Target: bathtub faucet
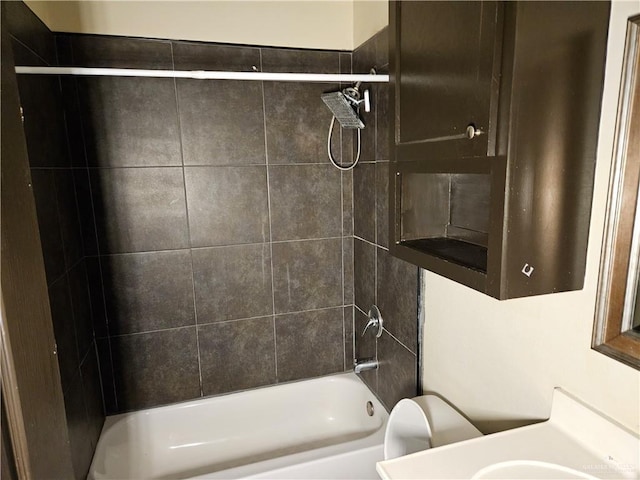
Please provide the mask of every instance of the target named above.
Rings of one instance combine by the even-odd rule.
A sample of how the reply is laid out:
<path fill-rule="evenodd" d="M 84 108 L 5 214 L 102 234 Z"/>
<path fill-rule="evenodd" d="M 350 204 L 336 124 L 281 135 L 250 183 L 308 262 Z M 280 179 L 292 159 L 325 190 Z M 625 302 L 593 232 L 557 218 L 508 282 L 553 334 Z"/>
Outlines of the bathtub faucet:
<path fill-rule="evenodd" d="M 374 370 L 378 368 L 379 364 L 377 358 L 367 358 L 363 359 L 356 359 L 354 362 L 354 372 L 357 374 L 370 370 Z"/>

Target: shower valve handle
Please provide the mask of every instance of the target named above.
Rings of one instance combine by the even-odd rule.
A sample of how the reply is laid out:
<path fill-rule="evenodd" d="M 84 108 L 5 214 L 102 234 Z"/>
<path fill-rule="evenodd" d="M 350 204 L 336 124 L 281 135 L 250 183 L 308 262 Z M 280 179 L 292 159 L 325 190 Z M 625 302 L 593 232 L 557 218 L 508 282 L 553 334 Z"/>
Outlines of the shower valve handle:
<path fill-rule="evenodd" d="M 373 327 L 377 329 L 376 334 L 376 338 L 378 338 L 382 335 L 383 327 L 383 320 L 379 310 L 376 305 L 372 305 L 368 313 L 368 318 L 369 318 L 368 322 L 363 330 L 362 335 L 363 337 L 366 332 L 368 328 Z"/>

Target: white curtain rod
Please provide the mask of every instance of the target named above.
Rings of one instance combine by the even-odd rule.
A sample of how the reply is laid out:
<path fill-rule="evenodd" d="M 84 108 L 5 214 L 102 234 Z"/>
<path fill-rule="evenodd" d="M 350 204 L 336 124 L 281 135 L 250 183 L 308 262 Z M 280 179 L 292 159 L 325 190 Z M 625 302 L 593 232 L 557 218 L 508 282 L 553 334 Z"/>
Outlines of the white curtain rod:
<path fill-rule="evenodd" d="M 387 83 L 390 75 L 356 74 L 332 74 L 245 72 L 217 71 L 187 71 L 99 68 L 71 67 L 46 67 L 16 66 L 15 69 L 18 74 L 76 75 L 85 76 L 110 76 L 180 78 L 203 79 L 232 80 L 309 82 L 323 82 L 330 83 L 339 82 L 352 83 L 356 82 L 373 83 Z"/>

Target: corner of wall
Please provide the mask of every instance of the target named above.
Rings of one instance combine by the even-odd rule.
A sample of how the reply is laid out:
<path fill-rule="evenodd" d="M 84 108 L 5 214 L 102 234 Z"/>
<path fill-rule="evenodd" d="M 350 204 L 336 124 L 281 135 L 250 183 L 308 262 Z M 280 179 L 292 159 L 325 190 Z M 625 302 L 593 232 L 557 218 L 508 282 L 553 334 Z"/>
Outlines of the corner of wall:
<path fill-rule="evenodd" d="M 389 0 L 353 0 L 353 51 L 379 31 L 388 25 L 389 17 L 388 18 Z"/>

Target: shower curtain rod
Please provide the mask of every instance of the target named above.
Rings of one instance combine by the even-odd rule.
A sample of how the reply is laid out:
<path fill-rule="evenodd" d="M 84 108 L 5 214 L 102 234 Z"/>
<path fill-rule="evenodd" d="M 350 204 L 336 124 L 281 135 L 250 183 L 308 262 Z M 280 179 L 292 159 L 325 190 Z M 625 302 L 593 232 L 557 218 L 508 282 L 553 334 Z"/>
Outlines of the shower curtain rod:
<path fill-rule="evenodd" d="M 326 82 L 330 83 L 337 82 L 353 83 L 357 82 L 372 83 L 387 83 L 390 75 L 364 74 L 326 74 L 304 73 L 279 73 L 257 72 L 209 71 L 188 71 L 100 68 L 72 67 L 48 67 L 16 66 L 15 71 L 19 74 L 72 75 L 87 76 L 112 76 L 135 77 L 181 78 L 200 79 L 235 80 L 309 82 Z"/>

